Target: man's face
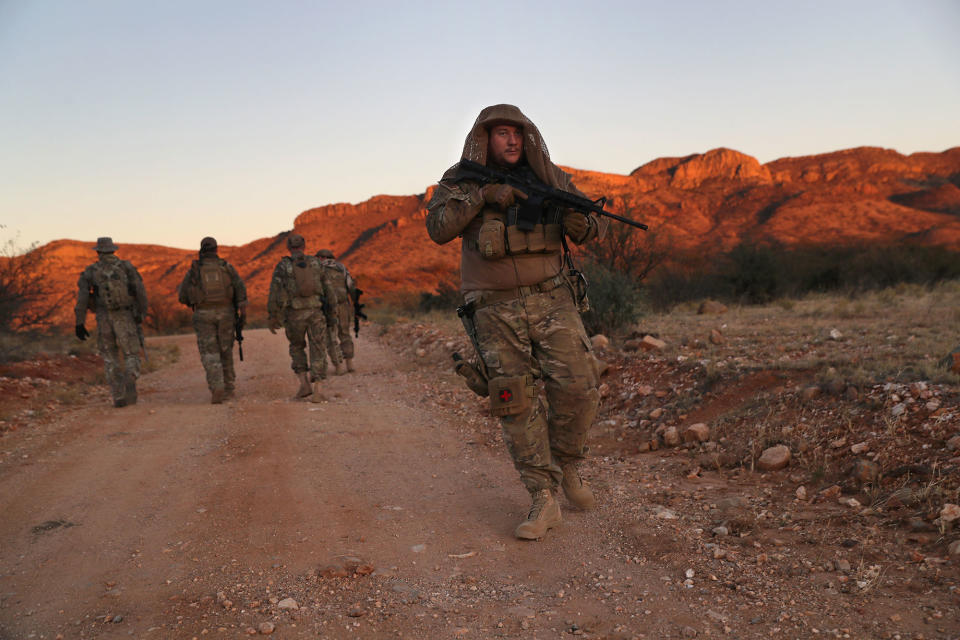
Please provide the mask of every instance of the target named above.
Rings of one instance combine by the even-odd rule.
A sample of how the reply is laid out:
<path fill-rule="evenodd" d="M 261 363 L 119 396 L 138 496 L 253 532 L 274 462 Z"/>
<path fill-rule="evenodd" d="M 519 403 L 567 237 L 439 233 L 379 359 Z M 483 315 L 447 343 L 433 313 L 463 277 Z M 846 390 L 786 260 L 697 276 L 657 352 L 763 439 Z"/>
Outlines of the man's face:
<path fill-rule="evenodd" d="M 521 128 L 513 125 L 504 124 L 492 127 L 489 132 L 488 155 L 488 160 L 501 166 L 511 167 L 517 164 L 523 156 L 523 137 Z"/>

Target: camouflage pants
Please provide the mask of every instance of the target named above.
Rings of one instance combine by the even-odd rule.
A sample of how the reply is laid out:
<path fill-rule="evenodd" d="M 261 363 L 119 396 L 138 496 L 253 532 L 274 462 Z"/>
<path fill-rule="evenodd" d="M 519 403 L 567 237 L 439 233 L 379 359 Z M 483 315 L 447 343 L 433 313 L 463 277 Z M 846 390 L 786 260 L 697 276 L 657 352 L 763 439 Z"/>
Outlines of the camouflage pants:
<path fill-rule="evenodd" d="M 194 312 L 193 321 L 201 362 L 205 371 L 207 384 L 210 390 L 233 390 L 235 385 L 235 374 L 233 356 L 233 347 L 235 334 L 234 323 L 235 312 L 232 306 L 208 309 L 199 309 Z"/>
<path fill-rule="evenodd" d="M 325 315 L 320 307 L 304 309 L 290 309 L 287 313 L 285 324 L 285 333 L 289 343 L 289 351 L 292 362 L 291 367 L 295 373 L 299 373 L 309 371 L 311 381 L 326 379 L 326 335 L 327 331 Z M 306 351 L 309 342 L 309 366 Z"/>
<path fill-rule="evenodd" d="M 598 366 L 571 293 L 567 287 L 561 286 L 555 289 L 482 307 L 482 291 L 475 321 L 481 355 L 491 377 L 528 375 L 543 381 L 546 399 L 538 392 L 528 409 L 521 413 L 501 418 L 504 439 L 524 485 L 532 493 L 544 488 L 555 488 L 562 479 L 561 465 L 581 460 L 584 456 L 587 432 L 595 418 L 599 403 L 599 381 Z"/>
<path fill-rule="evenodd" d="M 113 400 L 123 398 L 125 393 L 125 383 L 127 379 L 136 380 L 140 375 L 140 345 L 136 323 L 129 308 L 118 310 L 102 310 L 97 312 L 97 339 L 98 351 L 104 362 L 105 368 L 105 376 L 110 387 Z"/>
<path fill-rule="evenodd" d="M 353 321 L 353 307 L 351 303 L 340 303 L 337 308 L 338 324 L 335 332 L 328 327 L 327 340 L 327 349 L 330 355 L 331 361 L 335 364 L 339 363 L 343 358 L 350 359 L 354 358 L 354 344 L 350 333 Z"/>

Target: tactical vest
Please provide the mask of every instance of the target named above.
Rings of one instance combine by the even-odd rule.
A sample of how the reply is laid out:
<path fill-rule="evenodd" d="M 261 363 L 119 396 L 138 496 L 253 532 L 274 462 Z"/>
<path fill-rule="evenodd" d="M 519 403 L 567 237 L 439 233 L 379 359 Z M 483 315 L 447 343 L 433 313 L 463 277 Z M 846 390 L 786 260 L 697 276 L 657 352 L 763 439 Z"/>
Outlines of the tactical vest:
<path fill-rule="evenodd" d="M 93 264 L 93 281 L 95 297 L 97 306 L 109 310 L 127 309 L 134 306 L 135 299 L 131 292 L 132 283 L 122 262 L 118 259 L 99 261 Z"/>
<path fill-rule="evenodd" d="M 522 230 L 517 225 L 519 210 L 519 205 L 512 205 L 504 212 L 491 208 L 485 208 L 482 213 L 482 223 L 476 241 L 476 245 L 482 257 L 489 260 L 498 260 L 510 255 L 553 253 L 559 253 L 562 248 L 562 237 L 561 214 L 558 208 L 550 207 L 541 216 L 540 221 L 530 230 Z"/>
<path fill-rule="evenodd" d="M 319 272 L 317 259 L 311 256 L 305 256 L 297 258 L 290 258 L 293 277 L 290 283 L 291 308 L 296 309 L 312 308 L 322 306 L 323 302 L 323 293 L 322 284 L 318 281 Z"/>
<path fill-rule="evenodd" d="M 230 276 L 222 260 L 208 260 L 199 261 L 197 271 L 199 283 L 199 298 L 196 304 L 200 308 L 206 308 L 223 307 L 232 304 L 234 293 Z"/>

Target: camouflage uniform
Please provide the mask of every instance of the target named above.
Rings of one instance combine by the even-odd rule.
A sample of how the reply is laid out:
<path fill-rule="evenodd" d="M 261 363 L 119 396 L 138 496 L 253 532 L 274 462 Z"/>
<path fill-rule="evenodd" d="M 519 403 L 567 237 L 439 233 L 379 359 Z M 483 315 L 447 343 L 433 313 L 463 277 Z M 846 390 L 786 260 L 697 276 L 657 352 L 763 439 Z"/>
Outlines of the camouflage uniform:
<path fill-rule="evenodd" d="M 217 256 L 216 241 L 206 237 L 201 243 L 201 251 L 198 260 L 193 261 L 178 290 L 179 301 L 194 310 L 193 321 L 201 362 L 205 371 L 207 384 L 215 404 L 234 394 L 236 378 L 233 357 L 233 349 L 237 317 L 244 319 L 247 300 L 245 285 L 232 265 Z"/>
<path fill-rule="evenodd" d="M 328 250 L 321 250 L 317 255 L 321 265 L 330 279 L 338 299 L 337 308 L 338 326 L 337 331 L 330 330 L 327 335 L 327 349 L 332 362 L 337 366 L 344 358 L 349 363 L 354 357 L 355 353 L 353 340 L 350 334 L 350 329 L 354 321 L 354 309 L 353 304 L 356 288 L 356 284 L 346 267 L 332 257 L 324 257 Z"/>
<path fill-rule="evenodd" d="M 310 382 L 326 379 L 326 329 L 336 330 L 336 294 L 329 278 L 314 256 L 307 256 L 300 251 L 290 256 L 283 257 L 276 267 L 271 282 L 267 309 L 271 324 L 283 324 L 288 342 L 293 371 L 298 374 L 309 371 Z M 296 269 L 302 269 L 299 284 Z M 309 341 L 309 365 L 306 350 Z M 303 285 L 304 279 L 311 280 L 309 284 Z M 309 295 L 301 295 L 312 290 Z"/>
<path fill-rule="evenodd" d="M 488 382 L 492 413 L 500 416 L 504 438 L 521 480 L 534 498 L 534 508 L 523 526 L 533 520 L 545 503 L 555 509 L 556 524 L 561 518 L 551 496 L 561 482 L 569 499 L 579 506 L 592 505 L 592 494 L 581 505 L 570 497 L 581 482 L 575 467 L 585 457 L 587 432 L 596 415 L 599 402 L 599 369 L 580 317 L 571 276 L 565 269 L 559 233 L 565 233 L 575 242 L 583 242 L 595 236 L 599 225 L 593 216 L 579 222 L 584 232 L 574 235 L 566 226 L 566 211 L 552 211 L 554 229 L 536 229 L 537 242 L 524 238 L 524 243 L 537 249 L 512 251 L 509 224 L 502 225 L 503 215 L 499 212 L 502 254 L 485 255 L 481 233 L 494 213 L 479 184 L 456 179 L 456 165 L 446 172 L 428 206 L 426 225 L 430 237 L 440 245 L 461 236 L 461 291 L 465 299 L 465 325 L 479 353 L 478 367 Z M 515 106 L 499 105 L 482 111 L 464 146 L 463 157 L 486 165 L 488 132 L 495 123 L 509 123 L 523 130 L 525 159 L 517 166 L 497 169 L 522 172 L 524 176 L 579 195 L 564 172 L 551 162 L 536 127 Z M 543 382 L 545 400 L 536 383 L 537 379 Z"/>
<path fill-rule="evenodd" d="M 82 335 L 80 330 L 84 324 L 87 309 L 94 311 L 97 322 L 97 335 L 98 351 L 104 362 L 106 377 L 115 406 L 123 406 L 136 403 L 136 380 L 140 375 L 140 338 L 139 325 L 147 312 L 147 298 L 141 275 L 131 263 L 117 258 L 113 253 L 117 248 L 109 238 L 99 238 L 97 247 L 99 255 L 98 260 L 83 271 L 78 281 L 78 296 L 75 312 L 78 337 Z"/>

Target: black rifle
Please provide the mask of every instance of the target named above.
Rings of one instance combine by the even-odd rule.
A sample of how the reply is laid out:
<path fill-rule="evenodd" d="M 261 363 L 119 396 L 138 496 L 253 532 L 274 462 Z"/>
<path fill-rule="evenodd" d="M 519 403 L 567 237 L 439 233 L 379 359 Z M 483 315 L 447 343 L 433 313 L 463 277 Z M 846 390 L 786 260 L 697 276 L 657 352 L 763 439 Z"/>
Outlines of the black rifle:
<path fill-rule="evenodd" d="M 365 320 L 368 319 L 366 315 L 362 310 L 366 305 L 359 303 L 359 299 L 363 292 L 361 289 L 354 289 L 354 293 L 352 294 L 354 310 L 354 327 L 355 337 L 359 337 L 359 323 L 361 318 Z"/>
<path fill-rule="evenodd" d="M 238 313 L 235 316 L 234 328 L 235 330 L 235 338 L 238 344 L 239 356 L 241 363 L 244 359 L 243 354 L 243 350 L 242 343 L 244 339 L 242 333 L 245 318 L 242 314 Z"/>
<path fill-rule="evenodd" d="M 538 181 L 529 180 L 465 159 L 460 160 L 456 175 L 456 179 L 468 179 L 482 184 L 497 183 L 506 184 L 522 191 L 527 195 L 527 199 L 520 202 L 516 228 L 525 231 L 533 230 L 535 225 L 540 223 L 545 206 L 549 204 L 575 210 L 585 214 L 591 212 L 599 216 L 607 217 L 643 230 L 648 230 L 648 225 L 621 216 L 604 211 L 603 207 L 608 198 L 602 197 L 595 201 L 549 186 Z"/>

